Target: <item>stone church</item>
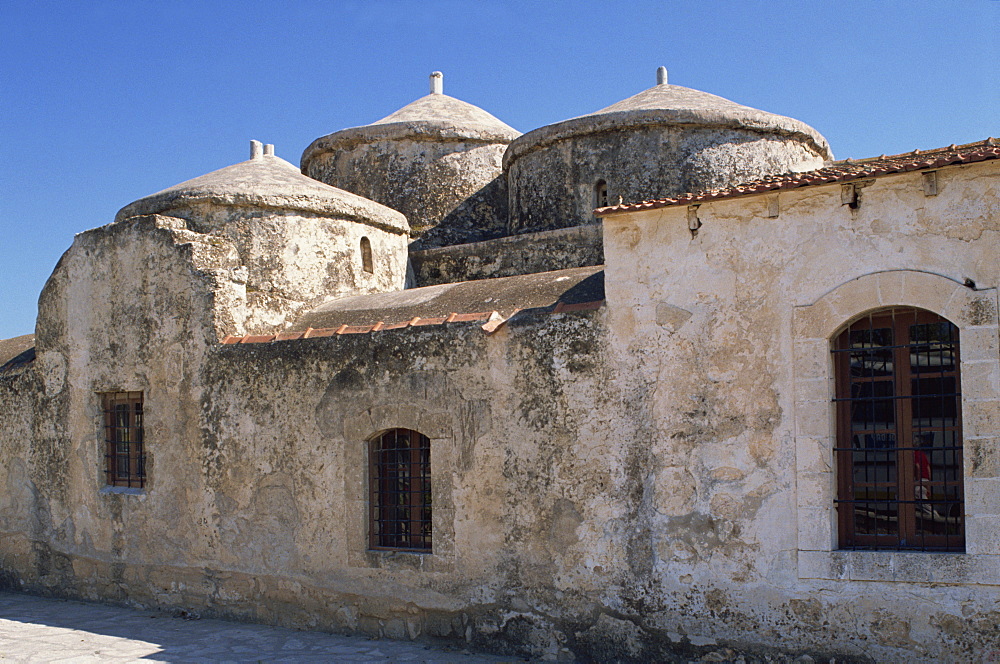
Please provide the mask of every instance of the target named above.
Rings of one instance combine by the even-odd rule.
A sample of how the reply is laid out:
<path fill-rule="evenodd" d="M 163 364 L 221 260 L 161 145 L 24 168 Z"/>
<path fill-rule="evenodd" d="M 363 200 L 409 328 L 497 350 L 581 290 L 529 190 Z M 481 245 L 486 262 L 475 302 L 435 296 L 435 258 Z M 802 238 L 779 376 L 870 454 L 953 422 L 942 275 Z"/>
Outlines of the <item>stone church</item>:
<path fill-rule="evenodd" d="M 756 658 L 780 653 L 865 661 L 977 661 L 1000 656 L 1000 355 L 997 288 L 1000 276 L 1000 140 L 836 162 L 824 137 L 804 123 L 669 83 L 662 67 L 655 86 L 602 110 L 520 134 L 482 109 L 444 94 L 440 73 L 431 74 L 431 93 L 370 125 L 335 131 L 308 145 L 297 168 L 254 140 L 249 159 L 131 202 L 108 225 L 78 233 L 41 292 L 35 334 L 0 342 L 0 588 L 305 628 L 407 639 L 446 639 L 480 649 L 550 661 L 672 661 L 720 652 Z"/>

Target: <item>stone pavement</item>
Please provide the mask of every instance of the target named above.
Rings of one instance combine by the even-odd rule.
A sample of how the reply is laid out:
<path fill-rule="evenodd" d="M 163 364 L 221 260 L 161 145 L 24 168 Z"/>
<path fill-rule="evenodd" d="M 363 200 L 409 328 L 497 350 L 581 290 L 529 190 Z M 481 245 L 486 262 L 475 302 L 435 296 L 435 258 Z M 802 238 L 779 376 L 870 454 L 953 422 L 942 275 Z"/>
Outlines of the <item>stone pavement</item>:
<path fill-rule="evenodd" d="M 210 662 L 301 662 L 479 664 L 513 663 L 523 660 L 476 654 L 410 642 L 351 637 L 208 619 L 189 620 L 153 610 L 138 610 L 10 593 L 0 593 L 0 662 L 41 663 Z"/>

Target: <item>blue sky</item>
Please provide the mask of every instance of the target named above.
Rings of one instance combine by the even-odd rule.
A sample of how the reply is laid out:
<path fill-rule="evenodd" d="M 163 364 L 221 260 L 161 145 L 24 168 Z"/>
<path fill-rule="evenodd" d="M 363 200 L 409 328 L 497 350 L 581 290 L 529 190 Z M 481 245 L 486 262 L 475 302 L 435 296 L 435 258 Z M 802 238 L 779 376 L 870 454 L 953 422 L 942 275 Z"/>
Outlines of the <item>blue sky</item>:
<path fill-rule="evenodd" d="M 0 163 L 0 339 L 33 331 L 38 293 L 75 233 L 111 222 L 119 207 L 166 187 L 247 158 L 250 138 L 276 144 L 276 154 L 295 164 L 312 139 L 343 128 L 373 122 L 426 93 L 429 72 L 444 71 L 446 93 L 482 107 L 521 131 L 597 110 L 654 85 L 656 66 L 667 66 L 671 83 L 704 90 L 753 107 L 801 119 L 827 136 L 837 158 L 876 156 L 1000 136 L 1000 0 L 813 1 L 807 0 L 654 2 L 468 1 L 185 2 L 57 2 L 5 0 L 0 4 L 0 132 L 4 158 Z"/>

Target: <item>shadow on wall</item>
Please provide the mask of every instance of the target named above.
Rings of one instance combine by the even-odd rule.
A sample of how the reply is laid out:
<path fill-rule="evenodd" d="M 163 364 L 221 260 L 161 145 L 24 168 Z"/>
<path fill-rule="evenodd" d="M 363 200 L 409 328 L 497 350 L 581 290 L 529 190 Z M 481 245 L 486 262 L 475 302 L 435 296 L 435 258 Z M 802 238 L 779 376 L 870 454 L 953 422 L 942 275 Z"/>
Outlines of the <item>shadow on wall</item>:
<path fill-rule="evenodd" d="M 418 250 L 484 241 L 507 235 L 508 199 L 506 179 L 502 176 L 498 176 L 459 204 L 438 223 L 410 245 L 411 250 Z"/>

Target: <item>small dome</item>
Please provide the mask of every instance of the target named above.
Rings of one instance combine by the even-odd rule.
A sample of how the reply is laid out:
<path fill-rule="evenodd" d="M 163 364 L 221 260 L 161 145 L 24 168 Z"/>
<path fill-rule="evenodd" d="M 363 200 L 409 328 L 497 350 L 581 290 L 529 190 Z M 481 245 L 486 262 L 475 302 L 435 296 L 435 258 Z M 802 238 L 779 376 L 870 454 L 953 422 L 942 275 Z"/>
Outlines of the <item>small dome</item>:
<path fill-rule="evenodd" d="M 694 127 L 717 127 L 721 129 L 740 129 L 783 136 L 806 143 L 825 159 L 832 159 L 832 154 L 825 138 L 809 125 L 797 120 L 748 107 L 709 93 L 666 83 L 665 72 L 659 73 L 663 82 L 626 99 L 593 113 L 560 122 L 531 131 L 511 143 L 504 162 L 505 167 L 512 161 L 525 154 L 560 140 L 585 134 L 624 130 L 647 126 L 688 125 Z"/>
<path fill-rule="evenodd" d="M 406 233 L 409 229 L 407 221 L 401 213 L 372 201 L 305 176 L 292 164 L 273 155 L 273 146 L 265 146 L 262 152 L 260 143 L 253 141 L 250 159 L 206 174 L 140 199 L 122 208 L 117 214 L 115 220 L 120 221 L 130 217 L 149 214 L 169 214 L 171 210 L 198 203 L 210 203 L 222 206 L 251 207 L 301 211 L 363 223 L 397 233 Z"/>
<path fill-rule="evenodd" d="M 521 134 L 481 108 L 453 97 L 442 94 L 432 93 L 416 100 L 377 122 L 373 123 L 368 127 L 400 123 L 424 124 L 434 126 L 474 138 L 511 140 Z"/>
<path fill-rule="evenodd" d="M 407 138 L 423 138 L 427 140 L 440 140 L 506 144 L 520 136 L 519 132 L 479 107 L 441 93 L 441 77 L 439 71 L 431 75 L 431 93 L 414 101 L 382 119 L 368 125 L 344 129 L 317 139 L 305 149 L 301 160 L 302 170 L 306 173 L 310 161 L 322 154 L 349 145 Z"/>

